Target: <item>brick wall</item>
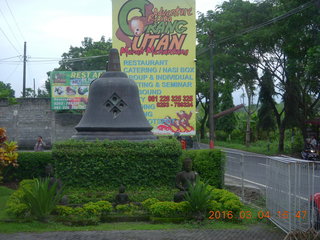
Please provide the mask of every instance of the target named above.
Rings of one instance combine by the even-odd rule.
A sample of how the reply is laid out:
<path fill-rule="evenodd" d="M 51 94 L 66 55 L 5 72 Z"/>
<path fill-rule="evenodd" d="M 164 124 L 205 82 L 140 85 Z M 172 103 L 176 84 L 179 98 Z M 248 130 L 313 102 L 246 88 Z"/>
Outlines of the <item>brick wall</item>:
<path fill-rule="evenodd" d="M 69 139 L 75 132 L 74 128 L 79 122 L 81 118 L 81 114 L 61 113 L 51 111 L 50 104 L 50 98 L 28 98 L 22 99 L 17 99 L 18 104 L 10 105 L 6 99 L 0 99 L 0 127 L 4 127 L 7 131 L 10 140 L 18 141 L 19 149 L 33 149 L 38 135 L 42 136 L 49 148 L 56 141 Z"/>

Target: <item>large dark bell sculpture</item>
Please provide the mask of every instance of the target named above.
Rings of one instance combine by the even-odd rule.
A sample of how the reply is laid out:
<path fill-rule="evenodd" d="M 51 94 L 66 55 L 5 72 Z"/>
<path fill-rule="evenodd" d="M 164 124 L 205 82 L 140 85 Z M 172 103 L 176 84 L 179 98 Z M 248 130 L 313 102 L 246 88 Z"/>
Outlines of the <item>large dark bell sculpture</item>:
<path fill-rule="evenodd" d="M 156 139 L 156 138 L 151 131 L 152 127 L 147 120 L 142 109 L 140 101 L 138 88 L 135 82 L 127 77 L 126 73 L 122 72 L 121 71 L 118 49 L 111 49 L 109 57 L 109 60 L 107 72 L 103 73 L 98 79 L 93 80 L 90 86 L 88 104 L 85 112 L 80 122 L 75 128 L 78 132 L 71 138 L 76 139 L 81 139 L 91 141 L 98 139 L 101 140 L 107 139 L 112 140 L 141 140 Z"/>

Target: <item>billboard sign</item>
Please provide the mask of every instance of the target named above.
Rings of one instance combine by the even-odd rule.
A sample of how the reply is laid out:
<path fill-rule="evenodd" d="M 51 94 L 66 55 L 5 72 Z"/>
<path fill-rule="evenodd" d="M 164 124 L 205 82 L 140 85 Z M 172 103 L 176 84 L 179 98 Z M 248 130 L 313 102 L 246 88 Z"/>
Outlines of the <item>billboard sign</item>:
<path fill-rule="evenodd" d="M 54 71 L 50 73 L 51 94 L 52 98 L 51 101 L 51 109 L 55 110 L 80 109 L 85 109 L 88 101 L 88 97 L 89 87 L 91 81 L 99 77 L 103 71 Z"/>
<path fill-rule="evenodd" d="M 139 88 L 140 98 L 143 109 L 148 120 L 153 127 L 153 132 L 158 135 L 171 135 L 178 131 L 181 134 L 194 135 L 196 129 L 195 102 L 196 77 L 195 73 L 196 21 L 195 0 L 174 0 L 170 1 L 156 0 L 113 0 L 113 47 L 119 49 L 122 71 L 127 73 L 128 77 L 136 81 Z"/>

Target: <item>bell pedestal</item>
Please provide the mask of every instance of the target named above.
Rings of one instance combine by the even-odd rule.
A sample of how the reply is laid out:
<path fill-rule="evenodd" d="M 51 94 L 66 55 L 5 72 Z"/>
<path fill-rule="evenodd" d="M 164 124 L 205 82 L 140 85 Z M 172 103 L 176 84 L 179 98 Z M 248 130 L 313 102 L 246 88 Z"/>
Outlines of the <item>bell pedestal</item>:
<path fill-rule="evenodd" d="M 82 140 L 92 141 L 109 139 L 107 140 L 122 140 L 137 141 L 152 140 L 156 139 L 156 135 L 155 137 L 152 133 L 149 133 L 149 134 L 144 131 L 139 132 L 137 131 L 129 131 L 121 132 L 117 131 L 99 132 L 92 132 L 86 131 L 88 132 L 79 132 L 71 138 L 73 139 Z"/>

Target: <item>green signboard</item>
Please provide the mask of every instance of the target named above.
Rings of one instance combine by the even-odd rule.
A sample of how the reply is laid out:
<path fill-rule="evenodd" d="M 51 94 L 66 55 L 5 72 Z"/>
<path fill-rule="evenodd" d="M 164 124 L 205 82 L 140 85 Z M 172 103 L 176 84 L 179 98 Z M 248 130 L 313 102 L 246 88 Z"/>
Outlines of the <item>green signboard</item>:
<path fill-rule="evenodd" d="M 106 72 L 102 70 L 97 71 L 55 71 L 51 72 L 50 78 L 51 88 L 51 97 L 52 95 L 51 104 L 51 108 L 54 110 L 81 109 L 85 109 L 88 101 L 89 86 L 92 80 L 100 77 L 101 73 Z"/>

